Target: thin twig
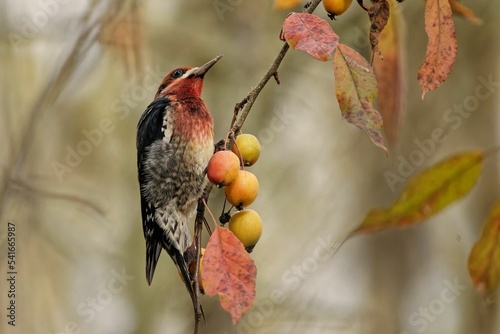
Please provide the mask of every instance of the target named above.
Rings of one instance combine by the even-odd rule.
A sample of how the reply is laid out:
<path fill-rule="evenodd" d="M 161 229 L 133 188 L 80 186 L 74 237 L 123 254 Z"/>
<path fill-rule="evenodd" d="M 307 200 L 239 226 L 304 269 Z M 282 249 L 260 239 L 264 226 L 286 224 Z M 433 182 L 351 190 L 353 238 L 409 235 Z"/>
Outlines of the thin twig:
<path fill-rule="evenodd" d="M 240 105 L 244 103 L 244 107 L 241 111 L 241 113 L 237 119 L 234 123 L 230 130 L 231 132 L 236 133 L 240 130 L 244 123 L 255 101 L 264 87 L 277 70 L 287 52 L 289 48 L 289 44 L 284 44 L 277 57 L 256 86 L 240 103 Z M 229 149 L 232 144 L 230 141 Z M 246 101 L 246 103 L 243 102 Z"/>
<path fill-rule="evenodd" d="M 200 297 L 199 276 L 198 274 L 199 272 L 201 253 L 202 242 L 201 241 L 203 225 L 204 223 L 208 225 L 204 216 L 205 210 L 207 206 L 209 196 L 213 186 L 210 182 L 205 188 L 202 197 L 198 201 L 197 209 L 197 213 L 195 218 L 194 241 L 193 241 L 196 247 L 196 263 L 194 276 L 193 276 L 196 300 L 196 304 L 195 325 L 194 334 L 198 334 L 199 328 L 199 323 L 202 316 L 204 319 L 204 314 L 202 309 Z"/>
<path fill-rule="evenodd" d="M 239 117 L 236 121 L 232 123 L 231 130 L 234 133 L 238 133 L 245 121 L 255 101 L 260 93 L 271 77 L 277 77 L 277 71 L 281 63 L 289 48 L 289 44 L 285 44 L 282 48 L 272 64 L 268 69 L 264 75 L 256 86 L 242 101 L 236 104 L 235 111 L 235 115 L 238 114 L 240 109 L 243 108 Z M 314 11 L 321 1 L 322 0 L 313 0 L 304 13 L 310 13 Z"/>
<path fill-rule="evenodd" d="M 275 80 L 278 85 L 282 84 L 281 83 L 281 81 L 280 81 L 278 72 L 275 72 L 273 75 Z"/>
<path fill-rule="evenodd" d="M 232 128 L 234 124 L 237 119 L 238 114 L 239 112 L 244 106 L 247 102 L 247 98 L 246 96 L 243 100 L 237 103 L 236 104 L 235 106 L 233 115 L 231 123 L 230 128 Z"/>
<path fill-rule="evenodd" d="M 210 226 L 207 220 L 204 217 L 203 221 L 204 225 L 207 230 L 209 236 L 213 235 L 212 234 L 212 231 Z"/>
<path fill-rule="evenodd" d="M 51 198 L 68 201 L 81 204 L 91 209 L 96 213 L 101 216 L 105 216 L 105 210 L 100 206 L 95 203 L 95 201 L 90 200 L 76 194 L 72 194 L 45 189 L 42 187 L 38 187 L 32 183 L 29 182 L 22 179 L 16 179 L 12 178 L 10 181 L 10 188 L 17 191 L 23 191 L 33 193 L 41 197 Z"/>
<path fill-rule="evenodd" d="M 196 303 L 195 310 L 195 323 L 194 334 L 198 334 L 199 330 L 199 325 L 201 318 L 203 314 L 200 297 L 199 277 L 198 273 L 199 271 L 201 252 L 201 244 L 204 215 L 205 206 L 205 202 L 203 196 L 198 202 L 196 218 L 195 217 L 194 239 L 194 243 L 196 246 L 196 261 L 195 270 L 193 276 Z"/>

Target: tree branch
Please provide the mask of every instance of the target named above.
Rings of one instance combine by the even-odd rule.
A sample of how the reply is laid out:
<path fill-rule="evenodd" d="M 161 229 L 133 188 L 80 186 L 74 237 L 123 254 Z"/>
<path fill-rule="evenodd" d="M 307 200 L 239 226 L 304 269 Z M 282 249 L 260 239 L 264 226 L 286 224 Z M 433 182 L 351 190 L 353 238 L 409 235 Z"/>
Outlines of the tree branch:
<path fill-rule="evenodd" d="M 289 44 L 284 44 L 281 50 L 273 63 L 266 72 L 257 85 L 243 100 L 236 105 L 235 110 L 236 111 L 239 106 L 244 106 L 240 116 L 236 120 L 232 126 L 229 132 L 236 133 L 240 130 L 248 115 L 255 101 L 260 93 L 271 77 L 273 77 L 277 72 L 277 70 L 281 63 L 289 48 Z M 235 114 L 236 118 L 239 111 L 235 112 Z"/>
<path fill-rule="evenodd" d="M 256 99 L 264 87 L 272 77 L 277 78 L 277 71 L 289 48 L 289 45 L 285 43 L 274 61 L 254 89 L 240 102 L 236 104 L 233 119 L 231 126 L 230 132 L 237 133 L 243 125 Z M 314 11 L 321 1 L 322 0 L 314 0 L 309 3 L 305 12 L 310 14 Z M 241 109 L 241 116 L 237 116 Z M 228 148 L 230 148 L 232 143 L 231 142 Z"/>

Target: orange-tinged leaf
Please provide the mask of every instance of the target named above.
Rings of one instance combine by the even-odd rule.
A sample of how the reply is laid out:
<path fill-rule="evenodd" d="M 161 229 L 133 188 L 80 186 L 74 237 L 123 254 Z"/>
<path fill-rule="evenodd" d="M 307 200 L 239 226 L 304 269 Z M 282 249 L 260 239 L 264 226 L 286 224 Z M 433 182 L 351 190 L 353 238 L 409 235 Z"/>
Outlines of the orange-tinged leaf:
<path fill-rule="evenodd" d="M 277 10 L 282 10 L 291 8 L 296 6 L 301 3 L 301 0 L 275 0 L 274 5 L 274 9 Z"/>
<path fill-rule="evenodd" d="M 452 11 L 448 0 L 427 0 L 425 10 L 425 29 L 428 36 L 428 41 L 425 59 L 419 68 L 417 78 L 422 91 L 422 100 L 427 92 L 436 89 L 445 81 L 449 74 L 455 61 L 457 53 L 457 44 L 454 25 L 452 18 Z"/>
<path fill-rule="evenodd" d="M 451 8 L 454 13 L 463 17 L 470 21 L 472 23 L 478 25 L 480 25 L 484 22 L 479 18 L 477 17 L 473 11 L 469 8 L 461 4 L 456 0 L 449 0 Z"/>
<path fill-rule="evenodd" d="M 362 223 L 354 232 L 374 232 L 387 228 L 405 226 L 417 223 L 430 217 L 461 198 L 470 191 L 475 184 L 481 173 L 484 156 L 483 151 L 477 150 L 463 153 L 452 156 L 436 164 L 425 170 L 411 180 L 399 197 L 390 208 L 380 209 L 375 209 L 369 212 Z"/>
<path fill-rule="evenodd" d="M 370 34 L 369 34 L 372 51 L 372 64 L 376 53 L 382 58 L 383 58 L 378 46 L 379 40 L 379 36 L 384 29 L 389 19 L 390 15 L 390 8 L 389 3 L 385 0 L 381 0 L 376 2 L 369 8 L 368 13 L 371 25 L 370 26 Z"/>
<path fill-rule="evenodd" d="M 218 294 L 222 306 L 232 317 L 233 324 L 236 324 L 244 314 L 251 306 L 255 298 L 256 265 L 255 264 L 241 242 L 238 240 L 230 230 L 218 226 L 208 241 L 203 259 L 203 267 L 202 278 L 204 290 L 206 294 L 212 296 Z"/>
<path fill-rule="evenodd" d="M 381 131 L 383 122 L 380 114 L 373 108 L 372 104 L 377 95 L 377 84 L 373 70 L 368 62 L 359 53 L 347 46 L 339 44 L 337 51 L 334 56 L 334 70 L 336 94 L 343 117 L 350 123 L 363 130 L 374 144 L 387 152 L 382 136 Z"/>
<path fill-rule="evenodd" d="M 406 63 L 406 57 L 404 53 L 404 44 L 405 37 L 403 33 L 404 29 L 404 18 L 397 9 L 395 0 L 391 0 L 391 14 L 388 22 L 385 28 L 379 36 L 379 47 L 381 52 L 384 56 L 383 60 L 378 57 L 374 57 L 373 67 L 377 78 L 378 90 L 377 105 L 380 113 L 383 119 L 383 129 L 387 140 L 390 146 L 396 147 L 402 123 L 406 109 L 407 78 Z"/>
<path fill-rule="evenodd" d="M 338 44 L 339 36 L 333 32 L 328 22 L 315 15 L 306 13 L 291 13 L 285 20 L 282 30 L 282 34 L 287 43 L 294 49 L 302 50 L 315 58 L 322 61 L 326 61 L 332 58 L 332 54 L 335 50 Z"/>
<path fill-rule="evenodd" d="M 480 239 L 474 246 L 469 257 L 468 264 L 470 276 L 474 284 L 480 291 L 484 291 L 490 293 L 498 287 L 500 283 L 500 201 L 497 201 L 491 210 L 488 218 L 484 226 Z"/>

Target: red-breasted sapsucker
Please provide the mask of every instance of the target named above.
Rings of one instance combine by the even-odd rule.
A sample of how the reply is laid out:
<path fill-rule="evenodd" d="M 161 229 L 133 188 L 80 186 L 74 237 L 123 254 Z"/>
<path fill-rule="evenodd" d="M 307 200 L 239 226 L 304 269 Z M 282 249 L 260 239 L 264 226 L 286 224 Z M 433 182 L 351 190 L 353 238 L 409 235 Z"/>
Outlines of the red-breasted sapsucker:
<path fill-rule="evenodd" d="M 202 66 L 193 68 L 183 67 L 171 71 L 164 79 L 159 87 L 154 100 L 143 113 L 137 126 L 137 153 L 138 175 L 140 188 L 143 230 L 146 243 L 146 276 L 148 284 L 151 283 L 162 248 L 169 254 L 182 276 L 196 310 L 194 290 L 185 256 L 186 249 L 191 246 L 192 241 L 188 226 L 189 218 L 195 213 L 197 203 L 207 182 L 205 170 L 214 150 L 213 133 L 213 119 L 206 105 L 200 96 L 202 91 L 204 74 L 223 56 L 219 56 Z"/>

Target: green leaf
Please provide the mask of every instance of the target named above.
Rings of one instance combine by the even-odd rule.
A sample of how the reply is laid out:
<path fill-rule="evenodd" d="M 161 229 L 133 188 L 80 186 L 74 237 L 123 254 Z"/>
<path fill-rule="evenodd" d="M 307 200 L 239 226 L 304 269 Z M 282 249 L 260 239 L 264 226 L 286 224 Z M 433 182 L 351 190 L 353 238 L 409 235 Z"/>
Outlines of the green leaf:
<path fill-rule="evenodd" d="M 448 158 L 429 168 L 413 178 L 393 205 L 389 208 L 372 210 L 367 215 L 365 219 L 355 232 L 375 232 L 387 228 L 405 226 L 420 222 L 430 217 L 461 198 L 470 191 L 475 184 L 481 173 L 484 156 L 483 151 L 478 150 L 462 153 Z"/>

